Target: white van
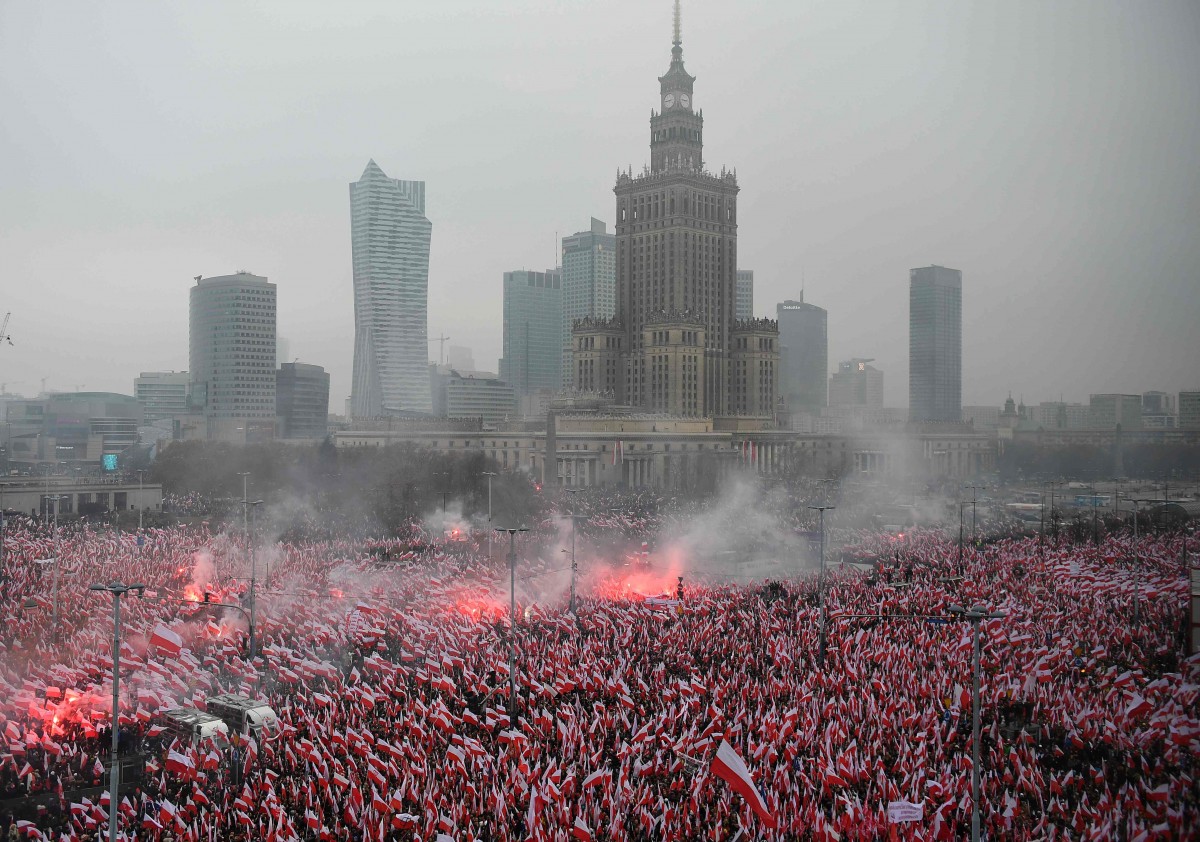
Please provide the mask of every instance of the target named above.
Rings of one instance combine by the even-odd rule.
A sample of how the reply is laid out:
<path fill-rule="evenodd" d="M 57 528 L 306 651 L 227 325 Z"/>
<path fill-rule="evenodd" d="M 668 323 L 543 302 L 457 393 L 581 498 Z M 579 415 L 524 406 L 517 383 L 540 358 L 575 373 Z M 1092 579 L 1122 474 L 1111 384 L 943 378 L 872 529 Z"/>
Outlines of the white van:
<path fill-rule="evenodd" d="M 161 714 L 161 723 L 171 736 L 193 744 L 207 739 L 228 740 L 229 727 L 220 717 L 192 708 L 179 708 L 166 711 Z"/>
<path fill-rule="evenodd" d="M 265 729 L 272 730 L 278 725 L 278 717 L 274 710 L 264 702 L 256 701 L 242 695 L 229 693 L 211 697 L 206 701 L 206 708 L 209 714 L 217 716 L 235 732 L 255 736 Z"/>

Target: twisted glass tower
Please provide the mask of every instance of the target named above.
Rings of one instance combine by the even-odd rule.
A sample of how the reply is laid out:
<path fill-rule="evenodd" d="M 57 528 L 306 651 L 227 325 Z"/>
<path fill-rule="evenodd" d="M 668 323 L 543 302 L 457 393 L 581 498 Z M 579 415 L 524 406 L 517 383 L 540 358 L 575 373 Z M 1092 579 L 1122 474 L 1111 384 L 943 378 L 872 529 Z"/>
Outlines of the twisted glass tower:
<path fill-rule="evenodd" d="M 355 338 L 351 410 L 355 417 L 372 417 L 394 412 L 432 413 L 432 401 L 428 359 L 428 267 L 432 223 L 425 217 L 425 183 L 388 178 L 374 161 L 370 160 L 359 181 L 350 184 L 355 320 Z"/>

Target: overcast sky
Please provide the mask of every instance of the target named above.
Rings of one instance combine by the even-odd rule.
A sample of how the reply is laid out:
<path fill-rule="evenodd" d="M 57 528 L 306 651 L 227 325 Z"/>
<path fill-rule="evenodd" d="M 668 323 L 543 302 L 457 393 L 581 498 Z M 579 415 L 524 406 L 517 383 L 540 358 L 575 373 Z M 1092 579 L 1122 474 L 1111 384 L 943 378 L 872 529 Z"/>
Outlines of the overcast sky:
<path fill-rule="evenodd" d="M 193 278 L 247 269 L 279 285 L 279 332 L 290 340 L 291 355 L 331 371 L 333 411 L 349 393 L 353 337 L 348 187 L 372 156 L 392 177 L 425 180 L 432 237 L 429 331 L 473 348 L 478 367 L 494 369 L 500 352 L 502 272 L 556 265 L 556 236 L 586 229 L 591 215 L 613 224 L 615 171 L 648 162 L 649 116 L 670 57 L 671 0 L 390 0 L 386 2 L 0 2 L 0 316 L 10 309 L 13 346 L 0 349 L 0 378 L 11 392 L 82 388 L 130 393 L 138 371 L 188 368 L 188 290 Z M 999 404 L 1009 391 L 1033 403 L 1059 397 L 1086 402 L 1089 392 L 1200 388 L 1200 5 L 1193 0 L 1061 0 L 850 2 L 684 0 L 683 54 L 705 117 L 705 158 L 712 169 L 737 168 L 740 185 L 739 263 L 756 271 L 755 310 L 762 316 L 798 293 L 829 311 L 830 360 L 873 356 L 884 373 L 888 405 L 907 404 L 908 269 L 937 262 L 964 272 L 964 404 Z"/>

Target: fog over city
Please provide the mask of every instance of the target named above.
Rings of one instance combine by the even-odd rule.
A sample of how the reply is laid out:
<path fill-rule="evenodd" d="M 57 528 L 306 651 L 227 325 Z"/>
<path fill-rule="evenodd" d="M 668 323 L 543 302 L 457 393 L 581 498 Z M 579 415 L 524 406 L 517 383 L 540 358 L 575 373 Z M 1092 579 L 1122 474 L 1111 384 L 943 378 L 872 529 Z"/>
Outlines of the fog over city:
<path fill-rule="evenodd" d="M 349 394 L 354 336 L 348 189 L 372 157 L 393 178 L 425 181 L 432 230 L 428 332 L 472 348 L 479 369 L 495 370 L 501 352 L 501 274 L 558 265 L 558 238 L 587 228 L 590 216 L 614 225 L 614 174 L 649 163 L 648 119 L 671 56 L 670 2 L 401 1 L 382 3 L 7 3 L 0 5 L 0 313 L 13 312 L 0 367 L 8 391 L 34 396 L 40 389 L 130 392 L 138 371 L 188 368 L 188 290 L 194 278 L 248 270 L 278 284 L 278 332 L 290 340 L 290 355 L 331 372 L 330 410 Z M 1087 401 L 1089 393 L 1189 389 L 1197 386 L 1200 267 L 1200 6 L 1193 2 L 687 2 L 683 4 L 682 51 L 705 119 L 707 168 L 736 167 L 740 190 L 739 266 L 755 270 L 755 315 L 774 317 L 776 303 L 800 295 L 829 311 L 829 362 L 867 356 L 884 372 L 887 406 L 908 404 L 908 269 L 936 263 L 963 271 L 963 404 L 999 404 L 1009 391 L 1030 401 Z"/>

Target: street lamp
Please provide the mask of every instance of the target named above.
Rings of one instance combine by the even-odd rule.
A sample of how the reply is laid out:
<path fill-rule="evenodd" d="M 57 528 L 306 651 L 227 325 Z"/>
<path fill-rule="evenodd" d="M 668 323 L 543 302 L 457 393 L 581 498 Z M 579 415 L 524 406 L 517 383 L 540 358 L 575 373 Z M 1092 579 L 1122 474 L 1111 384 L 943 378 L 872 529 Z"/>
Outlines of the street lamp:
<path fill-rule="evenodd" d="M 515 597 L 515 568 L 516 564 L 515 541 L 516 534 L 530 531 L 525 527 L 498 528 L 494 531 L 509 534 L 510 544 L 508 558 L 510 569 L 510 597 L 511 601 L 510 618 L 509 651 L 509 708 L 510 722 L 516 719 L 516 701 L 515 656 L 517 619 Z"/>
<path fill-rule="evenodd" d="M 54 566 L 52 627 L 52 641 L 55 646 L 58 642 L 59 610 L 59 583 L 61 563 L 61 552 L 58 525 L 59 500 L 68 499 L 68 495 L 44 495 L 45 499 L 53 502 L 53 523 L 55 554 L 53 561 Z"/>
<path fill-rule="evenodd" d="M 498 475 L 496 472 L 486 471 L 482 474 L 487 477 L 488 487 L 488 560 L 490 565 L 493 557 L 492 536 L 492 479 Z"/>
<path fill-rule="evenodd" d="M 819 647 L 818 654 L 819 666 L 823 669 L 825 664 L 826 642 L 826 609 L 824 595 L 825 561 L 825 538 L 824 521 L 825 511 L 837 508 L 829 505 L 811 505 L 807 508 L 818 510 L 820 518 L 820 566 L 818 582 L 819 624 Z"/>
<path fill-rule="evenodd" d="M 973 544 L 978 545 L 976 526 L 976 513 L 977 491 L 986 488 L 986 486 L 969 485 L 962 487 L 966 490 L 972 490 L 972 499 L 971 503 L 973 512 L 972 517 L 972 538 Z"/>
<path fill-rule="evenodd" d="M 139 534 L 142 530 L 143 526 L 143 478 L 144 470 L 140 468 L 137 472 L 139 479 L 138 511 L 139 517 L 138 526 Z"/>
<path fill-rule="evenodd" d="M 571 579 L 569 609 L 572 613 L 576 613 L 576 578 L 577 572 L 576 549 L 576 529 L 577 521 L 581 516 L 573 511 L 569 516 L 572 524 L 571 543 Z M 583 489 L 575 488 L 576 489 L 568 488 L 564 490 L 569 494 L 574 495 Z M 571 508 L 574 509 L 574 503 Z"/>
<path fill-rule="evenodd" d="M 247 531 L 247 547 L 251 568 L 251 578 L 249 595 L 250 601 L 249 642 L 248 641 L 249 658 L 252 662 L 256 654 L 256 557 L 252 537 Z M 248 501 L 247 508 L 260 506 L 264 500 Z"/>
<path fill-rule="evenodd" d="M 973 631 L 973 685 L 972 708 L 973 729 L 972 750 L 972 842 L 980 842 L 980 732 L 981 721 L 980 710 L 980 645 L 979 628 L 982 620 L 1002 618 L 1008 615 L 1001 612 L 989 612 L 978 606 L 967 608 L 956 605 L 949 605 L 946 611 L 972 623 Z"/>
<path fill-rule="evenodd" d="M 120 646 L 120 597 L 131 591 L 137 591 L 139 596 L 143 596 L 147 586 L 141 583 L 129 585 L 116 581 L 107 585 L 93 584 L 89 589 L 93 591 L 106 591 L 113 595 L 114 615 L 114 630 L 112 655 L 113 667 L 113 685 L 111 731 L 110 803 L 109 810 L 109 842 L 116 842 L 118 806 L 120 802 L 118 793 L 119 783 L 118 731 L 119 711 L 119 668 Z"/>

